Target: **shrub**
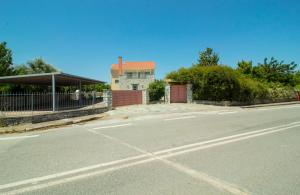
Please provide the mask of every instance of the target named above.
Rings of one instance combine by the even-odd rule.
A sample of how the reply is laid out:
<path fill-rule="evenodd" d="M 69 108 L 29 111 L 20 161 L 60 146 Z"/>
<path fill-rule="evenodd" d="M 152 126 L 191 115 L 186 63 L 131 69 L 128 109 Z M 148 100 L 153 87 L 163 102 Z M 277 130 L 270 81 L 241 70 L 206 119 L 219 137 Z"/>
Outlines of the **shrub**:
<path fill-rule="evenodd" d="M 240 90 L 237 98 L 235 98 L 236 101 L 247 102 L 253 102 L 254 100 L 261 99 L 266 99 L 268 96 L 268 91 L 266 86 L 260 82 L 256 80 L 240 75 L 239 78 Z"/>
<path fill-rule="evenodd" d="M 296 98 L 297 96 L 297 95 L 294 88 L 290 86 L 286 86 L 280 83 L 266 83 L 266 84 L 268 87 L 268 95 L 269 99 L 273 100 L 273 101 L 277 100 L 284 99 Z"/>
<path fill-rule="evenodd" d="M 296 93 L 292 87 L 279 83 L 266 82 L 265 80 L 258 80 L 248 75 L 243 74 L 239 71 L 238 71 L 226 66 L 198 66 L 196 65 L 188 69 L 182 68 L 175 72 L 168 74 L 167 78 L 171 79 L 177 82 L 189 82 L 193 84 L 193 98 L 196 100 L 225 101 L 236 101 L 252 103 L 256 100 L 270 100 L 275 101 L 275 100 L 292 98 L 296 97 Z"/>
<path fill-rule="evenodd" d="M 232 100 L 236 97 L 239 90 L 239 82 L 236 74 L 232 68 L 225 66 L 212 66 L 204 67 L 196 66 L 191 69 L 192 75 L 192 79 L 193 89 L 193 93 L 194 99 L 209 100 L 215 101 Z"/>
<path fill-rule="evenodd" d="M 155 80 L 154 82 L 149 85 L 149 95 L 150 101 L 158 101 L 164 96 L 165 90 L 165 82 L 162 80 Z"/>

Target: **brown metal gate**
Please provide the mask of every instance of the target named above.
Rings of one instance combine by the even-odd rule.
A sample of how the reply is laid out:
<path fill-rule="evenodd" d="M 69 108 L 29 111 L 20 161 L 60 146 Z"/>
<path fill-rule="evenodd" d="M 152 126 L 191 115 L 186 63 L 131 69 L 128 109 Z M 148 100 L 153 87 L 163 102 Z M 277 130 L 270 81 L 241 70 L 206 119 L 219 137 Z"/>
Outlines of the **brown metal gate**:
<path fill-rule="evenodd" d="M 171 85 L 170 88 L 171 92 L 170 90 L 170 102 L 173 103 L 187 103 L 187 86 L 185 85 Z"/>
<path fill-rule="evenodd" d="M 113 90 L 112 93 L 112 105 L 113 107 L 129 105 L 140 104 L 142 104 L 142 91 L 140 90 Z"/>

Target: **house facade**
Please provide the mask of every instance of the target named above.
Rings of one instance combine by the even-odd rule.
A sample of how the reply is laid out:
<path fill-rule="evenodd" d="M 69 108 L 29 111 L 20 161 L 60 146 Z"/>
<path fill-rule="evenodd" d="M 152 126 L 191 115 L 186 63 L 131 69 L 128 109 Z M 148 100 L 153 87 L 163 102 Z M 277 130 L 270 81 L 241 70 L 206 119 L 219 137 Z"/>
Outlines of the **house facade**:
<path fill-rule="evenodd" d="M 150 83 L 154 81 L 155 63 L 153 62 L 128 62 L 124 61 L 123 63 L 122 57 L 118 57 L 118 64 L 112 64 L 111 69 L 111 89 L 114 90 L 142 90 L 147 89 Z"/>

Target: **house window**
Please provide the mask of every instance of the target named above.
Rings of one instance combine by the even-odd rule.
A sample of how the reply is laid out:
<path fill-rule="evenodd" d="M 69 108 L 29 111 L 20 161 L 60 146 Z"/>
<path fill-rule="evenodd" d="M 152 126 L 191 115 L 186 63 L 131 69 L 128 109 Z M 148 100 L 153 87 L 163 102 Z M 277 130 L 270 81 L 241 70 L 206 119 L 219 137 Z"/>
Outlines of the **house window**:
<path fill-rule="evenodd" d="M 132 89 L 134 90 L 138 90 L 138 84 L 132 84 Z"/>
<path fill-rule="evenodd" d="M 115 84 L 118 84 L 119 82 L 119 80 L 117 78 L 115 81 Z"/>
<path fill-rule="evenodd" d="M 139 72 L 138 74 L 138 78 L 141 79 L 145 79 L 145 73 L 143 72 Z"/>
<path fill-rule="evenodd" d="M 132 77 L 132 72 L 127 72 L 126 74 L 126 78 L 129 79 L 133 78 Z"/>
<path fill-rule="evenodd" d="M 150 72 L 145 72 L 145 78 L 150 78 Z"/>

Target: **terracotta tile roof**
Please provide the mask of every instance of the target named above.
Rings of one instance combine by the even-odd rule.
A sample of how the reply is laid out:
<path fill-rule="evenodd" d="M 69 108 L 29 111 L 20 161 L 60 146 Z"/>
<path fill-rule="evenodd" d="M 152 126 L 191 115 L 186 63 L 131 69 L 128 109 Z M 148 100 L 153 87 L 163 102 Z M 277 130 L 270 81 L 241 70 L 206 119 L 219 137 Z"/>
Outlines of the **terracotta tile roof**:
<path fill-rule="evenodd" d="M 155 69 L 155 64 L 156 63 L 148 61 L 150 62 L 125 62 L 122 64 L 122 68 L 123 72 L 125 70 L 150 70 Z M 118 64 L 112 64 L 112 70 L 118 70 L 119 68 Z"/>

